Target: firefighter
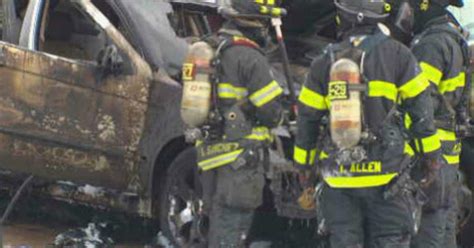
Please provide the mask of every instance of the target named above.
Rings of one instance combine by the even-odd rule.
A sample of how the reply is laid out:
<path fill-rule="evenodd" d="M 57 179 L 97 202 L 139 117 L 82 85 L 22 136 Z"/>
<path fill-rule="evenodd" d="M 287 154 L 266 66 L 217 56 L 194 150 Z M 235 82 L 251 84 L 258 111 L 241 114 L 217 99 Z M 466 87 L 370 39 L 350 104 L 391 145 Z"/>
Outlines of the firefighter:
<path fill-rule="evenodd" d="M 268 155 L 268 146 L 273 140 L 270 130 L 281 122 L 283 114 L 280 99 L 284 91 L 272 74 L 270 65 L 263 51 L 269 39 L 268 31 L 271 18 L 280 16 L 285 10 L 277 7 L 274 0 L 231 0 L 229 6 L 224 6 L 219 9 L 226 21 L 216 36 L 205 40 L 214 50 L 215 56 L 213 60 L 215 72 L 213 86 L 213 105 L 204 126 L 208 125 L 208 132 L 197 144 L 198 166 L 202 172 L 204 188 L 204 205 L 210 219 L 210 225 L 208 237 L 208 247 L 242 247 L 246 245 L 248 232 L 252 222 L 254 211 L 262 202 L 262 195 L 265 182 L 265 162 Z M 192 111 L 182 110 L 183 119 L 194 119 L 193 114 L 198 114 L 201 108 L 192 110 L 194 104 L 187 104 L 189 99 L 183 99 L 183 103 Z M 196 99 L 196 90 L 207 89 L 200 86 L 190 87 L 191 93 L 187 92 L 186 84 L 184 94 L 189 93 L 191 99 Z M 183 77 L 193 79 L 192 65 L 184 66 Z M 202 72 L 197 70 L 196 75 Z M 195 61 L 196 66 L 200 62 Z M 192 46 L 192 50 L 197 46 Z"/>
<path fill-rule="evenodd" d="M 416 152 L 423 159 L 422 165 L 427 172 L 424 181 L 431 181 L 441 166 L 440 157 L 440 142 L 436 133 L 428 89 L 429 83 L 422 73 L 414 56 L 408 48 L 390 37 L 390 31 L 382 23 L 391 13 L 391 6 L 383 0 L 335 0 L 340 38 L 340 43 L 329 45 L 324 54 L 314 59 L 308 76 L 299 96 L 298 132 L 295 140 L 294 161 L 304 180 L 306 172 L 316 166 L 323 183 L 318 203 L 322 213 L 324 226 L 329 235 L 331 247 L 409 247 L 411 238 L 416 231 L 421 205 L 417 190 L 407 178 L 407 168 L 412 167 L 411 158 Z M 410 129 L 405 130 L 401 111 L 408 113 L 412 121 Z M 408 140 L 414 140 L 416 149 L 412 149 L 408 144 Z"/>
<path fill-rule="evenodd" d="M 415 237 L 412 247 L 434 247 L 453 248 L 457 247 L 456 242 L 457 212 L 458 212 L 457 195 L 461 185 L 458 169 L 461 149 L 460 135 L 458 131 L 468 123 L 467 114 L 466 80 L 469 58 L 466 42 L 461 29 L 446 8 L 450 5 L 462 7 L 462 0 L 415 0 L 414 4 L 415 22 L 414 31 L 416 35 L 412 42 L 412 51 L 419 62 L 425 77 L 429 80 L 434 112 L 435 125 L 442 144 L 442 155 L 446 163 L 440 170 L 439 178 L 425 190 L 429 200 L 423 209 L 422 219 L 419 234 Z"/>

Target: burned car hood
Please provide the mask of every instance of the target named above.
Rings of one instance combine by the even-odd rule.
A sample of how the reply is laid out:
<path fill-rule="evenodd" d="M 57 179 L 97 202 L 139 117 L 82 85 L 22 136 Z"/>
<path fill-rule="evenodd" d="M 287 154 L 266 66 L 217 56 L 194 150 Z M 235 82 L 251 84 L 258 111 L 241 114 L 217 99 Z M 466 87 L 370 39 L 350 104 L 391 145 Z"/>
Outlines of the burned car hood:
<path fill-rule="evenodd" d="M 153 70 L 160 69 L 164 69 L 169 75 L 177 75 L 180 71 L 186 55 L 188 46 L 185 40 L 177 36 L 170 23 L 168 15 L 173 12 L 171 4 L 163 0 L 149 1 L 151 0 L 107 0 L 110 6 L 115 10 L 122 22 L 126 27 L 128 38 L 132 44 L 151 66 Z"/>

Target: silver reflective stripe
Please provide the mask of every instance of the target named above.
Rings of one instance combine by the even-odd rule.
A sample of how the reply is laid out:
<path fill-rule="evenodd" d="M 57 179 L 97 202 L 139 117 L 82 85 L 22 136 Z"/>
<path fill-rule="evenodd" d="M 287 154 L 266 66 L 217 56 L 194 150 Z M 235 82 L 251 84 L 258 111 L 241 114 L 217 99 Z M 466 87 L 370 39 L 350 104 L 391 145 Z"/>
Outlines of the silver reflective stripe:
<path fill-rule="evenodd" d="M 276 97 L 283 93 L 283 89 L 280 86 L 276 81 L 272 81 L 272 82 L 268 84 L 268 85 L 257 91 L 250 96 L 250 100 L 253 102 L 255 106 L 260 107 L 264 105 L 272 100 Z"/>
<path fill-rule="evenodd" d="M 220 83 L 218 86 L 218 96 L 221 98 L 234 98 L 241 99 L 247 96 L 248 94 L 248 92 L 246 88 L 240 87 L 236 87 L 228 83 Z"/>
<path fill-rule="evenodd" d="M 219 167 L 235 161 L 238 157 L 243 151 L 245 149 L 242 149 L 235 151 L 217 156 L 210 159 L 205 160 L 198 163 L 198 166 L 204 171 L 205 171 Z"/>

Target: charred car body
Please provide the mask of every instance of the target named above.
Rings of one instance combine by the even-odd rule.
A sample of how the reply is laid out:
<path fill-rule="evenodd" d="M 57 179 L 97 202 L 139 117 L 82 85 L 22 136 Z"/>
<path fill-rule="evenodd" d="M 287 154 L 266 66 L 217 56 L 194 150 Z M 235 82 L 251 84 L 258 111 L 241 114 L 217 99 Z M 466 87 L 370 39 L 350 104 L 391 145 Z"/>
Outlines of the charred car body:
<path fill-rule="evenodd" d="M 101 206 L 121 209 L 145 216 L 152 216 L 152 200 L 160 172 L 166 171 L 166 166 L 185 146 L 182 137 L 181 121 L 176 114 L 179 108 L 180 86 L 166 75 L 177 74 L 187 49 L 186 42 L 176 36 L 166 16 L 173 11 L 170 4 L 164 2 L 130 1 L 9 1 L 3 1 L 5 25 L 3 31 L 4 39 L 11 43 L 0 42 L 0 72 L 1 76 L 0 111 L 0 159 L 6 182 L 20 174 L 33 174 L 48 181 L 63 180 L 62 187 L 46 185 L 48 192 L 59 198 L 68 198 Z M 102 196 L 82 194 L 69 182 L 79 185 L 93 185 L 103 190 Z"/>
<path fill-rule="evenodd" d="M 200 187 L 196 174 L 195 159 L 183 137 L 184 127 L 179 116 L 179 106 L 181 97 L 180 70 L 187 51 L 187 39 L 199 38 L 218 29 L 222 20 L 217 14 L 217 0 L 1 0 L 0 27 L 2 38 L 0 49 L 0 187 L 9 189 L 27 175 L 34 174 L 36 190 L 58 199 L 72 201 L 102 208 L 115 209 L 152 218 L 158 218 L 165 235 L 173 237 L 177 243 L 190 242 L 189 228 L 199 222 Z M 294 81 L 301 83 L 312 59 L 319 54 L 327 44 L 335 39 L 335 10 L 331 0 L 295 0 L 283 2 L 290 15 L 284 19 L 284 28 Z M 467 169 L 474 158 L 474 145 L 468 141 L 464 147 L 464 165 Z M 275 50 L 269 49 L 269 56 L 277 69 L 281 62 Z M 474 171 L 466 171 L 473 187 Z"/>

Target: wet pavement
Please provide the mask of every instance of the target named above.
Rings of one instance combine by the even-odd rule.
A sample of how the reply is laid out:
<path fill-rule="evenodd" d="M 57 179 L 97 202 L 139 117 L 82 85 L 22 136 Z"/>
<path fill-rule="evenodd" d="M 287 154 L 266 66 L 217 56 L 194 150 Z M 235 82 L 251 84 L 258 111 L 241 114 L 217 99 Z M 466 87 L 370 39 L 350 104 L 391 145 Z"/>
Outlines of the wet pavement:
<path fill-rule="evenodd" d="M 134 216 L 128 216 L 120 212 L 113 212 L 82 206 L 73 205 L 63 202 L 27 196 L 22 198 L 17 204 L 3 229 L 3 240 L 5 248 L 35 248 L 52 247 L 56 237 L 60 234 L 70 230 L 88 227 L 89 223 L 107 223 L 107 228 L 101 232 L 105 237 L 109 237 L 113 239 L 115 244 L 114 247 L 131 247 L 129 248 L 142 247 L 151 243 L 155 235 L 158 231 L 152 220 L 147 220 Z M 2 214 L 8 201 L 11 197 L 0 192 L 0 215 Z"/>
<path fill-rule="evenodd" d="M 4 248 L 35 248 L 52 247 L 55 239 L 57 235 L 73 227 L 68 227 L 53 229 L 47 226 L 36 224 L 37 225 L 29 224 L 15 224 L 17 223 L 4 227 L 3 238 Z M 122 242 L 116 244 L 115 247 L 122 248 L 141 248 L 145 246 L 138 243 Z"/>
<path fill-rule="evenodd" d="M 51 229 L 47 227 L 38 225 L 20 224 L 14 224 L 9 226 L 4 227 L 3 241 L 5 248 L 16 247 L 46 247 L 51 244 L 54 239 L 60 230 Z"/>
<path fill-rule="evenodd" d="M 58 229 L 52 229 L 46 226 L 39 225 L 23 224 L 13 224 L 4 228 L 4 248 L 34 248 L 53 247 L 52 245 L 54 242 L 56 236 L 64 230 Z M 141 248 L 145 246 L 137 243 L 131 243 L 125 242 L 123 243 L 119 243 L 114 247 L 121 248 Z"/>

